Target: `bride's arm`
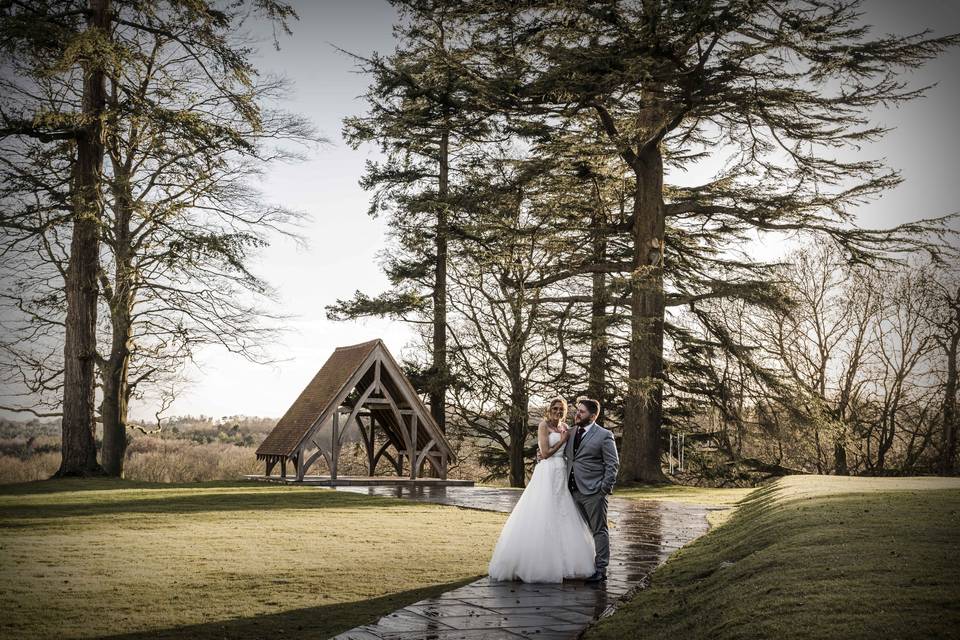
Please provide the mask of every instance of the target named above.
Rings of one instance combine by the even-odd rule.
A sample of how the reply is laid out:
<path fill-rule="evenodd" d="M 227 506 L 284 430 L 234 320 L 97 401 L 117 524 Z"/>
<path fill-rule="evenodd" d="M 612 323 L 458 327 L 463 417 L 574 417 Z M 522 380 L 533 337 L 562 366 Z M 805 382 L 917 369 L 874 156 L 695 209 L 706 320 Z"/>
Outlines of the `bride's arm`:
<path fill-rule="evenodd" d="M 541 460 L 549 456 L 549 429 L 548 431 L 546 420 L 541 420 L 538 426 L 538 446 Z"/>

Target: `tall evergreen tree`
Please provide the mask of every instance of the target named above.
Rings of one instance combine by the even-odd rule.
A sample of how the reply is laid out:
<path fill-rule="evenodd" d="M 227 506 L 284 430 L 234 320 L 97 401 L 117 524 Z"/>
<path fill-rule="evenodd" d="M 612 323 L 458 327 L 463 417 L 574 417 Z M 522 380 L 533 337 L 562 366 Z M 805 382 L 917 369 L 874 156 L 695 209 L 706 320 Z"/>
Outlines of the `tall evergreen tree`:
<path fill-rule="evenodd" d="M 171 36 L 185 29 L 171 16 L 164 27 L 149 33 L 120 28 L 116 36 L 129 51 L 138 53 L 109 76 L 111 114 L 108 139 L 107 206 L 103 236 L 112 261 L 100 273 L 101 290 L 110 323 L 110 338 L 97 357 L 103 394 L 101 413 L 104 434 L 101 461 L 108 474 L 121 475 L 126 448 L 128 403 L 137 386 L 156 381 L 155 373 L 182 366 L 197 345 L 214 343 L 257 362 L 263 359 L 262 347 L 277 333 L 270 325 L 278 316 L 247 300 L 270 298 L 269 286 L 249 270 L 250 254 L 268 243 L 268 232 L 288 233 L 296 213 L 264 202 L 251 185 L 273 162 L 293 158 L 295 150 L 277 146 L 276 141 L 307 143 L 316 138 L 309 123 L 299 117 L 263 106 L 284 93 L 284 81 L 259 78 L 249 63 L 249 53 L 234 42 L 243 13 L 226 12 L 216 20 L 188 13 L 178 19 L 194 30 L 206 20 L 209 37 L 236 55 L 232 66 L 220 65 L 209 46 L 183 44 Z"/>
<path fill-rule="evenodd" d="M 62 372 L 52 371 L 51 378 L 62 375 L 63 460 L 58 476 L 100 473 L 94 441 L 97 307 L 101 284 L 110 306 L 114 334 L 109 358 L 98 358 L 104 380 L 105 464 L 111 473 L 120 474 L 125 440 L 125 379 L 128 374 L 130 327 L 116 324 L 123 308 L 129 326 L 135 277 L 129 271 L 132 250 L 143 245 L 143 238 L 130 239 L 130 221 L 135 215 L 131 181 L 153 170 L 153 181 L 167 169 L 182 170 L 194 160 L 192 180 L 221 173 L 225 142 L 242 155 L 251 142 L 230 129 L 224 107 L 243 121 L 248 131 L 259 131 L 265 123 L 251 88 L 250 48 L 233 40 L 232 33 L 250 11 L 267 16 L 286 30 L 286 21 L 295 15 L 288 5 L 270 0 L 253 0 L 222 10 L 212 2 L 170 2 L 146 5 L 125 0 L 94 0 L 54 5 L 43 2 L 16 3 L 3 7 L 0 37 L 8 62 L 0 135 L 27 165 L 5 164 L 5 173 L 17 177 L 13 186 L 4 192 L 3 226 L 14 233 L 11 243 L 36 244 L 64 278 L 63 319 L 44 318 L 43 323 L 64 325 L 64 354 Z M 137 91 L 150 80 L 139 74 L 153 53 L 174 41 L 180 48 L 181 60 L 189 61 L 219 100 L 204 103 L 207 113 L 177 111 L 165 108 L 165 96 L 176 88 L 168 83 L 146 98 Z M 125 166 L 113 152 L 112 174 L 103 170 L 107 142 L 116 153 L 119 139 L 131 131 L 180 131 L 179 146 L 186 139 L 198 145 L 160 153 L 154 147 Z M 196 235 L 197 244 L 183 251 L 236 261 L 248 239 Z M 108 199 L 115 214 L 110 246 L 118 261 L 111 284 L 99 259 L 105 226 L 104 208 Z M 69 224 L 69 249 L 60 257 L 53 237 Z M 37 173 L 45 180 L 32 182 L 30 161 L 53 160 L 54 172 L 39 164 Z M 205 204 L 187 186 L 181 193 L 196 199 L 190 205 Z M 42 304 L 49 311 L 57 312 L 56 295 Z M 202 152 L 220 144 L 223 156 Z M 55 170 L 68 171 L 70 180 L 59 179 Z M 175 183 L 159 181 L 172 195 Z M 44 376 L 43 390 L 51 387 Z"/>
<path fill-rule="evenodd" d="M 601 402 L 600 423 L 613 416 L 613 425 L 619 426 L 622 418 L 622 396 L 616 383 L 625 361 L 621 356 L 628 342 L 624 333 L 625 288 L 623 278 L 616 276 L 629 259 L 629 238 L 624 230 L 630 194 L 623 188 L 628 183 L 622 166 L 599 145 L 596 132 L 580 127 L 572 127 L 564 131 L 535 133 L 529 155 L 537 160 L 542 173 L 537 182 L 537 212 L 551 233 L 543 239 L 550 247 L 559 245 L 562 258 L 555 269 L 540 281 L 523 283 L 547 288 L 543 299 L 551 303 L 557 327 L 565 330 L 558 337 L 571 364 L 571 377 L 576 379 L 570 397 L 584 394 Z"/>
<path fill-rule="evenodd" d="M 478 110 L 466 78 L 457 74 L 451 61 L 462 54 L 463 43 L 456 16 L 456 4 L 441 0 L 393 0 L 400 13 L 400 23 L 395 30 L 400 43 L 390 56 L 354 57 L 372 80 L 366 98 L 369 109 L 366 115 L 344 120 L 344 137 L 355 149 L 365 143 L 376 143 L 385 156 L 384 161 L 368 163 L 361 185 L 374 193 L 368 213 L 374 217 L 388 210 L 393 244 L 383 265 L 394 288 L 373 298 L 359 291 L 352 300 L 341 300 L 328 308 L 328 315 L 336 320 L 369 316 L 389 316 L 412 322 L 429 322 L 432 328 L 431 365 L 422 377 L 428 393 L 433 418 L 445 430 L 445 397 L 449 382 L 447 335 L 447 274 L 450 245 L 457 237 L 456 211 L 450 206 L 459 164 L 469 162 L 468 146 L 485 133 L 484 114 Z"/>
<path fill-rule="evenodd" d="M 569 353 L 557 349 L 557 338 L 565 332 L 564 321 L 550 306 L 560 304 L 550 288 L 517 286 L 516 282 L 543 279 L 563 262 L 569 251 L 569 230 L 559 226 L 551 208 L 558 203 L 552 190 L 544 188 L 551 163 L 540 158 L 518 157 L 514 150 L 489 145 L 487 160 L 467 175 L 458 202 L 466 234 L 452 255 L 450 311 L 452 371 L 457 382 L 452 392 L 453 413 L 472 439 L 481 442 L 480 461 L 495 475 L 507 474 L 511 486 L 524 487 L 528 462 L 534 454 L 529 446 L 531 411 L 570 383 Z"/>
<path fill-rule="evenodd" d="M 932 322 L 941 329 L 936 339 L 943 352 L 945 371 L 943 386 L 943 398 L 940 412 L 942 436 L 940 452 L 937 469 L 940 474 L 949 475 L 956 473 L 957 466 L 958 434 L 960 427 L 960 418 L 957 407 L 960 388 L 960 376 L 958 376 L 958 353 L 960 353 L 960 284 L 955 273 L 936 284 L 940 311 Z"/>
<path fill-rule="evenodd" d="M 884 128 L 871 122 L 870 110 L 923 96 L 897 76 L 900 70 L 916 68 L 960 40 L 957 36 L 931 37 L 927 34 L 872 37 L 854 3 L 841 0 L 643 0 L 639 2 L 473 3 L 474 20 L 484 51 L 464 73 L 476 79 L 486 78 L 486 91 L 509 102 L 517 113 L 551 117 L 560 127 L 589 112 L 594 129 L 604 135 L 608 153 L 617 155 L 632 174 L 630 300 L 631 320 L 629 368 L 625 386 L 621 479 L 662 482 L 660 433 L 664 409 L 664 337 L 672 332 L 666 309 L 685 305 L 695 312 L 698 302 L 718 297 L 739 298 L 760 304 L 779 304 L 768 283 L 769 266 L 733 252 L 752 233 L 807 231 L 832 237 L 852 262 L 872 263 L 888 258 L 889 252 L 926 249 L 938 257 L 937 240 L 929 237 L 944 232 L 943 220 L 909 223 L 894 229 L 863 229 L 855 226 L 856 212 L 864 203 L 900 182 L 900 176 L 877 160 L 845 158 L 845 152 L 883 136 Z M 688 169 L 707 157 L 723 159 L 719 173 L 703 185 L 668 185 L 667 174 Z"/>
<path fill-rule="evenodd" d="M 111 53 L 111 32 L 114 17 L 111 0 L 91 0 L 52 6 L 42 3 L 9 4 L 3 8 L 0 42 L 4 48 L 8 71 L 21 71 L 41 78 L 64 73 L 73 79 L 73 90 L 80 96 L 75 113 L 51 113 L 23 101 L 24 95 L 7 95 L 9 101 L 2 111 L 0 133 L 3 138 L 24 138 L 44 141 L 67 140 L 72 144 L 58 147 L 73 154 L 68 192 L 70 236 L 69 257 L 64 274 L 65 303 L 62 402 L 62 461 L 57 476 L 97 475 L 102 472 L 96 456 L 94 415 L 97 291 L 97 273 L 99 266 L 99 229 L 103 206 L 101 194 L 104 151 L 103 138 L 106 98 L 106 75 Z M 32 233 L 31 225 L 4 214 L 4 226 L 22 233 Z"/>

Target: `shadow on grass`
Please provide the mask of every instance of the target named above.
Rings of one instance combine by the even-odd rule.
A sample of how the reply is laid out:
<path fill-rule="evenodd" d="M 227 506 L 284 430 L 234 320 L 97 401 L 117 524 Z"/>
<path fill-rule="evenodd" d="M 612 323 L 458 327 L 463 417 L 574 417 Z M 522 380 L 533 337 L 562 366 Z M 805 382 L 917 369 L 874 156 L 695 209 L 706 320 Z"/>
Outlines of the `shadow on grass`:
<path fill-rule="evenodd" d="M 177 514 L 245 510 L 268 511 L 291 509 L 358 508 L 374 508 L 401 505 L 410 506 L 408 501 L 309 488 L 274 487 L 247 483 L 221 483 L 171 484 L 135 483 L 117 480 L 55 481 L 6 486 L 0 493 L 2 498 L 23 497 L 23 502 L 11 501 L 0 507 L 0 527 L 18 526 L 11 519 L 35 519 L 81 517 L 123 514 Z M 30 502 L 30 496 L 45 495 L 42 501 Z M 61 494 L 64 501 L 58 502 L 52 494 Z"/>
<path fill-rule="evenodd" d="M 88 478 L 54 478 L 43 480 L 6 484 L 0 484 L 0 496 L 7 495 L 41 495 L 65 492 L 77 492 L 134 489 L 168 489 L 187 488 L 248 487 L 254 484 L 246 481 L 218 481 L 183 483 L 165 483 L 101 477 L 90 477 Z"/>
<path fill-rule="evenodd" d="M 381 617 L 410 604 L 432 597 L 474 581 L 482 576 L 475 576 L 461 581 L 402 592 L 364 601 L 326 605 L 257 616 L 124 634 L 103 637 L 112 640 L 179 639 L 208 639 L 213 638 L 250 639 L 294 637 L 301 639 L 326 639 L 358 626 L 372 623 Z"/>

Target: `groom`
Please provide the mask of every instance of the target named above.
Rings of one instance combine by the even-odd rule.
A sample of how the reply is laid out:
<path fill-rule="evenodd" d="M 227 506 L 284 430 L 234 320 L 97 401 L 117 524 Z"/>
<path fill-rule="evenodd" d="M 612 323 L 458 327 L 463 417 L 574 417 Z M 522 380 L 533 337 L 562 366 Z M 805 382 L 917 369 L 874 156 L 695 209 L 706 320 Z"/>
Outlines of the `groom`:
<path fill-rule="evenodd" d="M 567 465 L 569 487 L 574 500 L 592 530 L 596 547 L 595 572 L 586 582 L 599 582 L 606 579 L 606 568 L 609 563 L 609 541 L 607 521 L 608 495 L 612 493 L 619 465 L 619 461 L 613 433 L 595 423 L 600 411 L 600 405 L 595 399 L 579 398 L 573 426 L 578 427 L 573 437 L 568 438 L 564 453 Z"/>

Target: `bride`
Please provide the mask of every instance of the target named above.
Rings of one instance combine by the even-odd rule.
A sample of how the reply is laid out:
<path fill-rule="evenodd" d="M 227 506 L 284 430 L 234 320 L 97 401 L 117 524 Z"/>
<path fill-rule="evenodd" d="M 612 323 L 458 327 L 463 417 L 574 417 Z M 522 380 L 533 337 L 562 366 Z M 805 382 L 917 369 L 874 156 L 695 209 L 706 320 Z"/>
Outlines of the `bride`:
<path fill-rule="evenodd" d="M 569 436 L 565 423 L 568 403 L 560 397 L 551 400 L 545 417 L 538 426 L 538 445 L 542 459 L 537 464 L 529 482 L 503 528 L 489 564 L 488 573 L 493 580 L 521 580 L 528 583 L 560 583 L 565 578 L 582 578 L 594 574 L 595 545 L 592 533 L 575 504 L 568 488 L 566 463 L 563 457 L 563 448 Z"/>

